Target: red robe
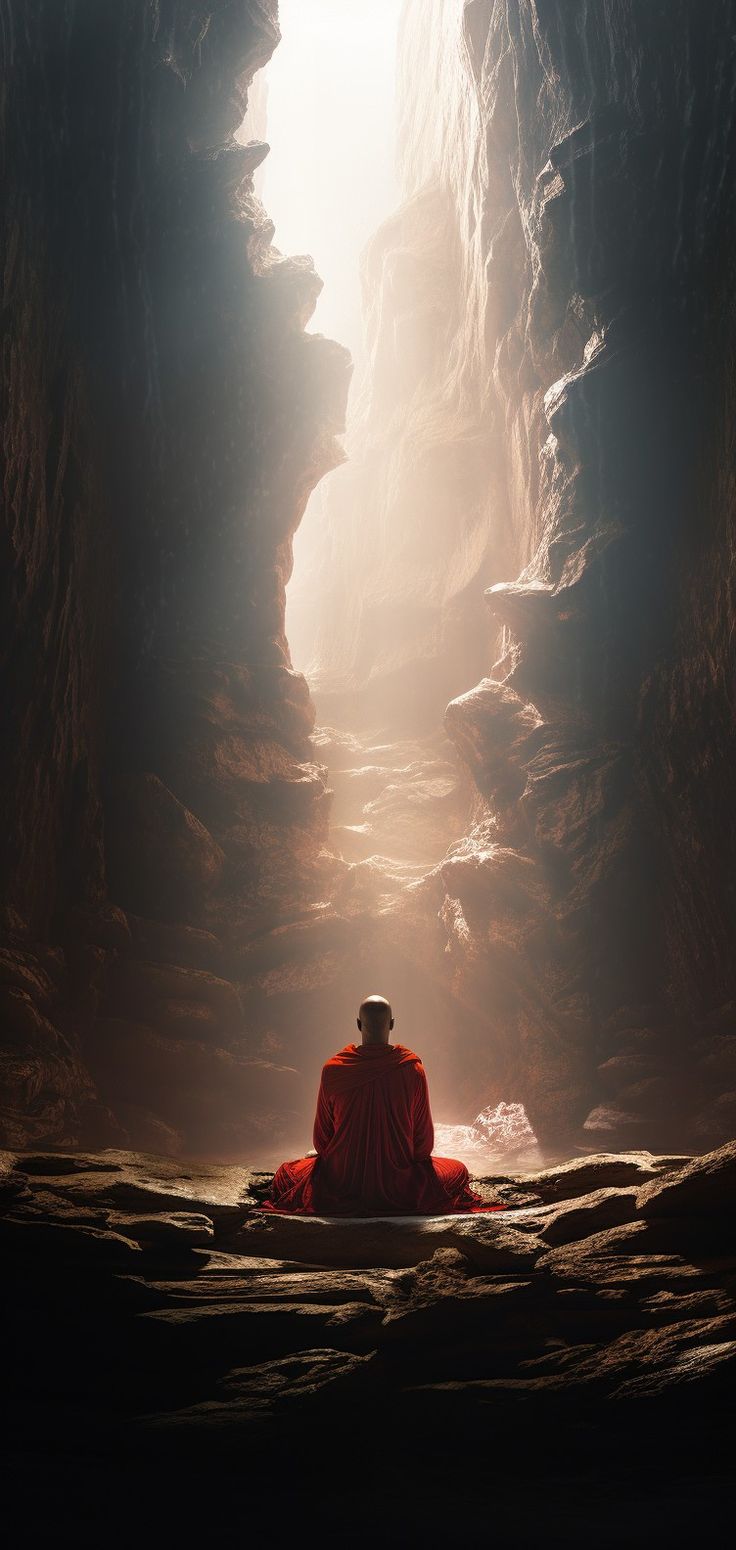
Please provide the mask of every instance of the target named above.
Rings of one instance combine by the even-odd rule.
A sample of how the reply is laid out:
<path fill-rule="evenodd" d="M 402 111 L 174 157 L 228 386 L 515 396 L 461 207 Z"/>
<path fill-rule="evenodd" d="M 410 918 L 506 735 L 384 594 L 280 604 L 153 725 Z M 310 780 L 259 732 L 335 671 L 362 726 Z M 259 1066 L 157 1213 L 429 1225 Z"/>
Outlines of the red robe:
<path fill-rule="evenodd" d="M 350 1045 L 328 1060 L 322 1071 L 313 1136 L 316 1155 L 281 1164 L 262 1209 L 291 1213 L 332 1216 L 425 1215 L 504 1209 L 489 1204 L 469 1188 L 469 1171 L 460 1161 L 431 1156 L 434 1134 L 426 1074 L 419 1057 L 403 1045 Z"/>

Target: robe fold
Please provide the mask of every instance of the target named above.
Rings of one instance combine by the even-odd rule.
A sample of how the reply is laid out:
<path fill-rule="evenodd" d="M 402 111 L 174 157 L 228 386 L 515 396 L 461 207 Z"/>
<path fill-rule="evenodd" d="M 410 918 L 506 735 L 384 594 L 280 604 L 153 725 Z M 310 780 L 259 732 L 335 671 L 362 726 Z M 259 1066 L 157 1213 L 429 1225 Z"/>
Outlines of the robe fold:
<path fill-rule="evenodd" d="M 295 1214 L 334 1216 L 427 1215 L 504 1209 L 486 1202 L 470 1188 L 468 1168 L 454 1159 L 432 1156 L 434 1133 L 426 1074 L 420 1058 L 404 1045 L 350 1045 L 328 1060 L 322 1070 L 313 1135 L 315 1155 L 281 1164 L 262 1209 Z"/>

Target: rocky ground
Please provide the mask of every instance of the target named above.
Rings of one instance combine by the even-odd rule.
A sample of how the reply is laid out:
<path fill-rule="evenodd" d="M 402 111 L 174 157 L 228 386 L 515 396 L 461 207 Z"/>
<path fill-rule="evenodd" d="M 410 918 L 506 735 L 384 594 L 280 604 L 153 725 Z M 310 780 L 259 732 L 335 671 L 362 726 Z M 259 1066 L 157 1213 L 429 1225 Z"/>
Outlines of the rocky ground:
<path fill-rule="evenodd" d="M 205 1536 L 240 1544 L 248 1532 L 298 1529 L 300 1543 L 361 1543 L 379 1533 L 387 1544 L 456 1543 L 460 1534 L 502 1532 L 510 1544 L 677 1544 L 709 1514 L 710 1532 L 725 1528 L 733 1500 L 728 1481 L 733 1432 L 730 1393 L 736 1357 L 736 1256 L 731 1223 L 736 1197 L 736 1142 L 700 1158 L 664 1157 L 635 1152 L 582 1157 L 536 1173 L 482 1179 L 478 1185 L 508 1209 L 488 1216 L 357 1221 L 284 1218 L 257 1211 L 270 1176 L 230 1165 L 203 1164 L 127 1152 L 2 1154 L 1 1199 L 9 1341 L 4 1377 L 10 1424 L 3 1462 L 12 1499 L 39 1528 L 53 1526 L 56 1543 L 111 1543 L 135 1533 L 138 1541 L 190 1542 Z"/>

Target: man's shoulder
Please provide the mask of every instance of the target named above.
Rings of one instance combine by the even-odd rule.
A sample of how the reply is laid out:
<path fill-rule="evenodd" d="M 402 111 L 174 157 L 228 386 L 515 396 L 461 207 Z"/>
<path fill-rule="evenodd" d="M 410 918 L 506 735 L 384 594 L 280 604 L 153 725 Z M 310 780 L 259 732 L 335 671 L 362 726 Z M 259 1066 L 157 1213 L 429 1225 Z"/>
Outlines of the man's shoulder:
<path fill-rule="evenodd" d="M 349 1044 L 342 1047 L 327 1059 L 324 1064 L 324 1068 L 342 1064 L 354 1057 L 357 1052 L 357 1048 L 355 1044 Z"/>
<path fill-rule="evenodd" d="M 357 1053 L 355 1045 L 346 1045 L 331 1056 L 324 1062 L 322 1069 L 323 1078 L 329 1077 L 330 1073 L 343 1069 L 356 1063 Z"/>
<path fill-rule="evenodd" d="M 421 1057 L 413 1050 L 409 1047 L 398 1044 L 393 1047 L 396 1049 L 401 1064 L 411 1064 L 421 1067 L 422 1065 Z"/>
<path fill-rule="evenodd" d="M 322 1068 L 322 1074 L 329 1077 L 330 1073 L 349 1067 L 357 1068 L 364 1064 L 359 1048 L 354 1042 L 343 1047 L 325 1061 Z M 392 1059 L 387 1063 L 392 1069 L 415 1070 L 424 1075 L 424 1068 L 420 1056 L 407 1046 L 396 1044 L 389 1047 Z"/>
<path fill-rule="evenodd" d="M 398 1053 L 394 1065 L 394 1069 L 397 1073 L 397 1078 L 414 1085 L 417 1081 L 421 1082 L 426 1079 L 426 1073 L 420 1056 L 413 1050 L 405 1046 L 398 1045 L 394 1047 Z"/>

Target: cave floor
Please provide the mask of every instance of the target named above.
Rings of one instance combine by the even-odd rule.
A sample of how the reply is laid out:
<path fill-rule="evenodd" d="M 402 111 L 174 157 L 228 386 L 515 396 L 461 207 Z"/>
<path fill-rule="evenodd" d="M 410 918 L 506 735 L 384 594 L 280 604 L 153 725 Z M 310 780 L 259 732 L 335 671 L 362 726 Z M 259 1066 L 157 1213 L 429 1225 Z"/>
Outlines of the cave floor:
<path fill-rule="evenodd" d="M 581 1158 L 540 1172 L 476 1181 L 508 1209 L 488 1216 L 351 1221 L 287 1218 L 257 1211 L 269 1177 L 251 1170 L 120 1152 L 3 1154 L 0 1181 L 8 1348 L 4 1386 L 10 1422 L 3 1464 L 8 1489 L 24 1517 L 63 1543 L 161 1542 L 242 1541 L 257 1528 L 277 1541 L 288 1528 L 304 1543 L 451 1543 L 466 1532 L 502 1533 L 507 1544 L 678 1544 L 708 1516 L 710 1538 L 733 1512 L 731 1386 L 736 1358 L 736 1253 L 730 1221 L 736 1199 L 735 1142 L 702 1159 L 627 1153 Z"/>

